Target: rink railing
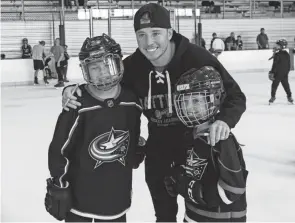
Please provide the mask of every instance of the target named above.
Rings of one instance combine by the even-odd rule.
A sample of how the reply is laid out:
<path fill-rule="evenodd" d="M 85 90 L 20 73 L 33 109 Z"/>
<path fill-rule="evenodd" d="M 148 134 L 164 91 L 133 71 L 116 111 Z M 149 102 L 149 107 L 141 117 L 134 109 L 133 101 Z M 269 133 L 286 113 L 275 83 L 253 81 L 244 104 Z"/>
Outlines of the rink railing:
<path fill-rule="evenodd" d="M 230 73 L 235 72 L 243 73 L 252 72 L 268 72 L 271 68 L 272 64 L 272 60 L 268 60 L 272 55 L 272 50 L 248 50 L 246 51 L 228 51 L 224 52 L 220 55 L 218 59 L 223 65 Z M 33 61 L 30 59 L 7 59 L 5 60 L 1 60 L 1 85 L 20 85 L 31 84 L 33 80 L 33 76 L 34 72 L 33 67 Z M 70 80 L 81 80 L 83 79 L 81 71 L 79 64 L 78 57 L 71 57 L 69 61 L 68 70 L 68 75 L 67 75 Z M 39 79 L 42 79 L 42 75 L 39 71 Z M 294 56 L 291 56 L 293 64 L 294 66 Z"/>

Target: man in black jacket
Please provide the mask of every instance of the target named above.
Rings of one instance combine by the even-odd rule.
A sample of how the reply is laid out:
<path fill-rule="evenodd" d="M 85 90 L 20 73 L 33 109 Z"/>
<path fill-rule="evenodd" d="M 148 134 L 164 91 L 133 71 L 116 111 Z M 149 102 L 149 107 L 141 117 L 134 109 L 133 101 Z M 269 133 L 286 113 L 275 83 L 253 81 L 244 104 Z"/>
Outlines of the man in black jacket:
<path fill-rule="evenodd" d="M 271 97 L 269 101 L 269 103 L 273 103 L 275 101 L 276 97 L 275 97 L 278 86 L 281 83 L 287 95 L 287 98 L 288 102 L 293 103 L 292 92 L 291 94 L 290 86 L 288 80 L 288 75 L 291 68 L 290 57 L 289 53 L 288 52 L 284 50 L 287 46 L 287 42 L 285 39 L 281 39 L 277 41 L 276 40 L 276 45 L 274 49 L 274 56 L 269 59 L 273 59 L 273 64 L 271 70 L 270 72 L 269 70 L 269 77 L 271 81 L 272 79 L 271 92 Z"/>
<path fill-rule="evenodd" d="M 169 11 L 157 4 L 150 3 L 140 8 L 135 15 L 134 22 L 134 27 L 138 44 L 138 49 L 124 60 L 124 69 L 123 84 L 133 90 L 138 97 L 142 105 L 144 115 L 148 118 L 149 137 L 146 144 L 145 175 L 146 179 L 152 198 L 156 214 L 157 222 L 175 222 L 178 208 L 176 198 L 170 197 L 165 188 L 164 182 L 164 178 L 170 170 L 170 165 L 173 160 L 176 163 L 182 162 L 186 156 L 184 146 L 186 140 L 188 129 L 182 125 L 176 114 L 173 99 L 174 86 L 181 74 L 192 68 L 200 68 L 206 65 L 210 65 L 216 68 L 220 73 L 223 79 L 227 96 L 214 123 L 210 128 L 210 144 L 214 145 L 220 140 L 224 140 L 228 138 L 230 132 L 230 128 L 234 128 L 246 108 L 246 100 L 245 96 L 238 85 L 216 58 L 203 48 L 189 42 L 187 38 L 177 33 L 171 28 Z M 74 87 L 68 87 L 64 90 L 63 97 L 63 105 L 72 108 L 76 109 L 80 104 L 71 92 Z M 81 95 L 81 91 L 79 89 L 76 94 Z"/>

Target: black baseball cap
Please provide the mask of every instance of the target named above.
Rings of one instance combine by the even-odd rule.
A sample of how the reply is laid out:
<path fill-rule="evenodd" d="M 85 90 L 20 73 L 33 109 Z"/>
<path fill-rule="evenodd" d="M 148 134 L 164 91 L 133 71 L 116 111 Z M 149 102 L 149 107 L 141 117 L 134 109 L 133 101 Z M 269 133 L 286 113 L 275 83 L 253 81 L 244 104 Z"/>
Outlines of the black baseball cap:
<path fill-rule="evenodd" d="M 143 28 L 153 27 L 164 28 L 171 28 L 170 17 L 169 11 L 165 8 L 155 3 L 150 3 L 141 7 L 136 13 L 134 19 L 134 28 L 135 32 Z"/>

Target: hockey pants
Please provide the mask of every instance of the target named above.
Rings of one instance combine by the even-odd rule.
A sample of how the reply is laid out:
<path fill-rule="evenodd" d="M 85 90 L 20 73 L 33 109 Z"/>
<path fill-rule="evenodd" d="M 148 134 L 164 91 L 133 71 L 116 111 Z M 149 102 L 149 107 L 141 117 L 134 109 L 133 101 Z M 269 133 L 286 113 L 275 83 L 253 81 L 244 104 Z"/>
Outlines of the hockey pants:
<path fill-rule="evenodd" d="M 287 95 L 287 97 L 291 97 L 291 93 L 290 86 L 288 80 L 288 76 L 284 77 L 286 78 L 280 79 L 276 79 L 272 82 L 271 91 L 271 97 L 275 97 L 277 89 L 279 84 L 281 83 Z"/>
<path fill-rule="evenodd" d="M 156 222 L 176 222 L 176 217 L 178 209 L 177 198 L 172 198 L 167 192 L 164 183 L 164 177 L 168 175 L 170 168 L 171 163 L 160 158 L 149 157 L 147 156 L 145 160 L 145 176 L 146 182 L 150 191 L 154 207 L 156 219 Z"/>
<path fill-rule="evenodd" d="M 84 217 L 74 214 L 70 212 L 69 212 L 66 217 L 65 222 L 92 222 L 93 219 L 91 218 Z M 110 220 L 106 220 L 94 219 L 94 222 L 126 222 L 126 214 L 124 215 L 119 218 Z"/>

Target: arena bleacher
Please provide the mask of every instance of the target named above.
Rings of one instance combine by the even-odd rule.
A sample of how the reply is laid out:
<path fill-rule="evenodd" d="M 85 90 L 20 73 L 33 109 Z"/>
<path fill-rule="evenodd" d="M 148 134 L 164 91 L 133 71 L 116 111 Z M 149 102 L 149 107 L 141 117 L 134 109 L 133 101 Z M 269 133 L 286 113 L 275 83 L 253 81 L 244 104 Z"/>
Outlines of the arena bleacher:
<path fill-rule="evenodd" d="M 198 7 L 201 12 L 201 19 L 203 26 L 202 35 L 206 42 L 208 48 L 212 37 L 212 33 L 216 32 L 220 37 L 225 38 L 233 31 L 237 35 L 241 35 L 244 43 L 244 49 L 256 49 L 256 37 L 259 33 L 261 27 L 265 28 L 271 44 L 278 38 L 287 38 L 290 47 L 294 47 L 295 28 L 295 0 L 283 0 L 283 7 L 281 8 L 280 1 L 250 0 L 228 0 L 202 1 L 198 0 Z M 136 10 L 144 4 L 151 2 L 162 4 L 171 11 L 171 19 L 173 28 L 189 38 L 191 38 L 194 31 L 194 22 L 193 18 L 194 0 L 162 0 L 153 1 L 139 0 L 113 0 L 110 2 L 107 0 L 91 0 L 85 1 L 71 0 L 72 7 L 64 7 L 65 17 L 65 24 L 66 42 L 69 47 L 68 49 L 71 56 L 76 56 L 82 41 L 86 36 L 89 36 L 89 21 L 86 19 L 80 21 L 79 12 L 87 10 L 100 10 L 98 15 L 93 19 L 93 35 L 98 35 L 103 32 L 108 33 L 111 25 L 111 33 L 121 44 L 125 53 L 133 52 L 136 46 L 135 37 L 132 26 L 133 22 L 132 17 Z M 21 39 L 25 37 L 29 39 L 29 44 L 34 45 L 41 40 L 45 40 L 47 50 L 53 43 L 53 39 L 59 36 L 59 30 L 61 6 L 61 0 L 1 0 L 1 53 L 5 53 L 7 58 L 20 58 Z M 107 16 L 101 16 L 102 14 L 106 15 L 109 7 L 111 11 L 111 24 L 108 23 Z M 81 5 L 76 5 L 78 1 Z"/>

